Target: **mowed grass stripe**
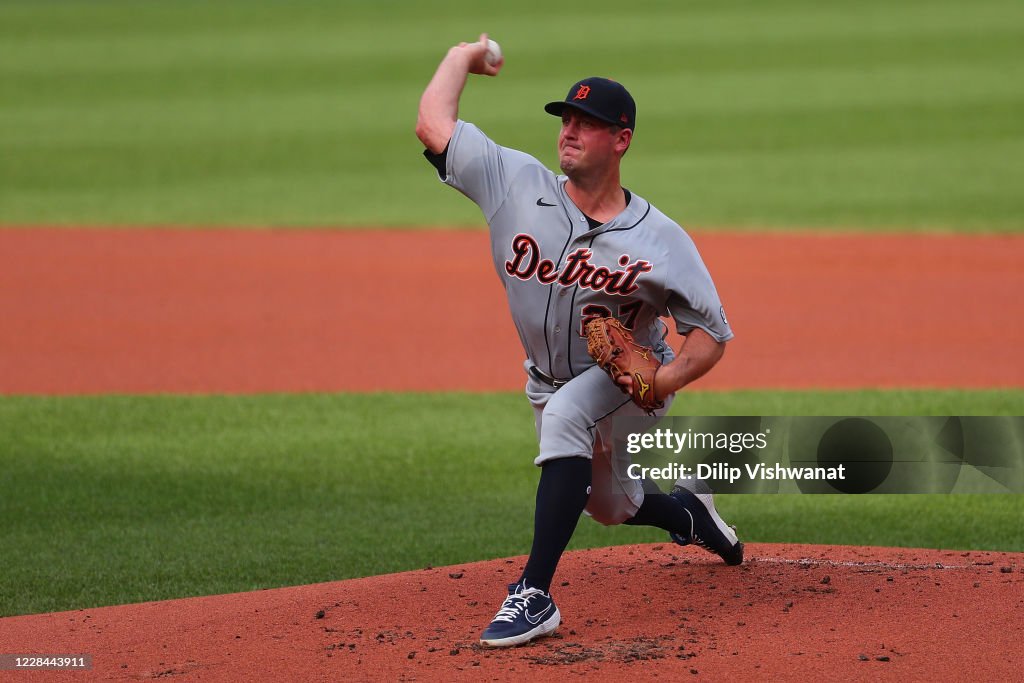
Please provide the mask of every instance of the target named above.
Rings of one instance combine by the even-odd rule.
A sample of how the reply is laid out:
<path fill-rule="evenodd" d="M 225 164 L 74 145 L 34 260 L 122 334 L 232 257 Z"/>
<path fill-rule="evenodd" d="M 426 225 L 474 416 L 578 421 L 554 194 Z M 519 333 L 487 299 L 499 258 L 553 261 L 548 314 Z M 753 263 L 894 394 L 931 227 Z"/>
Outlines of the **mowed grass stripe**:
<path fill-rule="evenodd" d="M 596 2 L 588 16 L 537 2 L 441 17 L 412 2 L 283 5 L 276 3 L 7 3 L 0 13 L 0 222 L 81 224 L 480 225 L 478 210 L 463 198 L 439 189 L 412 133 L 418 96 L 447 46 L 485 27 L 504 43 L 510 62 L 499 80 L 476 79 L 464 97 L 463 112 L 503 144 L 524 148 L 553 166 L 556 122 L 539 111 L 543 101 L 560 97 L 572 79 L 601 72 L 627 82 L 640 103 L 638 137 L 624 167 L 627 184 L 688 226 L 819 226 L 1018 231 L 1023 208 L 1021 155 L 1005 153 L 1024 140 L 1024 100 L 1017 85 L 1024 73 L 1024 12 L 1018 4 L 992 0 L 964 9 L 957 3 L 771 3 L 728 2 L 708 8 L 665 2 L 624 14 L 614 2 Z M 618 49 L 593 50 L 595 42 Z"/>
<path fill-rule="evenodd" d="M 6 103 L 12 111 L 43 105 L 115 103 L 156 98 L 188 99 L 214 95 L 260 93 L 272 86 L 274 93 L 300 93 L 343 82 L 351 86 L 387 85 L 422 90 L 422 72 L 431 73 L 433 65 L 417 61 L 429 50 L 443 53 L 446 46 L 423 40 L 403 42 L 367 63 L 365 38 L 349 41 L 327 26 L 311 37 L 268 26 L 265 35 L 243 37 L 234 31 L 211 31 L 199 37 L 172 35 L 163 40 L 104 38 L 80 44 L 73 40 L 51 48 L 37 39 L 20 45 L 15 38 L 3 50 L 10 59 L 0 65 L 4 90 L 29 94 L 25 100 Z M 901 34 L 840 40 L 815 35 L 784 42 L 748 42 L 739 49 L 727 43 L 679 42 L 679 36 L 659 43 L 641 35 L 622 42 L 623 50 L 641 50 L 645 68 L 632 76 L 631 85 L 639 78 L 651 79 L 668 91 L 681 85 L 708 90 L 700 100 L 686 102 L 688 107 L 744 106 L 747 102 L 788 106 L 785 98 L 763 97 L 791 85 L 836 86 L 788 93 L 804 97 L 825 96 L 830 101 L 900 95 L 892 88 L 914 78 L 903 97 L 943 97 L 950 99 L 993 92 L 1016 93 L 1012 76 L 1019 72 L 1020 28 L 1010 25 L 988 34 L 966 34 L 961 29 L 915 41 Z M 564 90 L 566 85 L 545 67 L 559 54 L 560 47 L 531 41 L 517 46 L 516 62 L 505 74 L 538 71 L 543 83 L 555 82 Z M 708 81 L 720 86 L 711 91 Z"/>
<path fill-rule="evenodd" d="M 427 8 L 417 3 L 394 2 L 375 4 L 350 2 L 297 4 L 283 13 L 278 2 L 265 1 L 207 3 L 200 0 L 182 0 L 173 5 L 140 3 L 130 0 L 95 0 L 87 5 L 71 0 L 51 0 L 45 9 L 51 22 L 43 28 L 36 23 L 40 9 L 34 0 L 12 0 L 0 8 L 0 35 L 14 44 L 32 44 L 41 33 L 61 38 L 68 58 L 89 44 L 104 46 L 110 41 L 155 43 L 168 35 L 206 35 L 214 49 L 218 44 L 234 48 L 229 37 L 219 38 L 228 27 L 237 35 L 251 36 L 251 47 L 280 32 L 300 31 L 303 36 L 328 33 L 349 39 L 327 49 L 308 42 L 303 49 L 345 52 L 383 21 L 393 22 L 396 35 L 418 39 L 420 44 L 431 44 L 431 38 L 411 24 L 450 28 L 453 33 L 480 22 L 483 15 L 465 11 L 456 16 L 439 16 L 445 9 L 466 8 L 460 0 L 442 0 Z M 688 44 L 755 43 L 759 41 L 787 41 L 815 36 L 832 41 L 853 36 L 920 38 L 957 32 L 969 35 L 999 33 L 1019 27 L 1018 4 L 1010 0 L 991 0 L 975 5 L 966 13 L 961 3 L 950 0 L 944 2 L 906 1 L 896 5 L 880 1 L 821 5 L 800 0 L 784 0 L 767 5 L 749 0 L 726 0 L 711 6 L 683 6 L 672 2 L 647 3 L 624 15 L 613 1 L 593 2 L 590 14 L 598 25 L 614 19 L 624 41 L 639 40 L 632 29 L 642 29 L 650 43 L 679 42 L 682 37 Z M 561 36 L 566 45 L 588 45 L 590 36 L 580 31 L 565 31 L 560 19 L 581 19 L 575 8 L 554 6 L 542 0 L 523 0 L 514 6 L 488 8 L 488 21 L 520 32 L 531 31 L 540 40 Z M 683 21 L 685 32 L 677 33 L 677 21 Z"/>
<path fill-rule="evenodd" d="M 7 397 L 0 399 L 0 513 L 0 544 L 13 550 L 3 555 L 5 590 L 0 592 L 0 615 L 34 612 L 316 582 L 527 553 L 531 537 L 536 470 L 532 415 L 524 396 L 514 394 L 438 394 L 96 397 L 65 398 Z M 719 497 L 723 513 L 750 540 L 982 549 L 1024 550 L 1024 498 L 1016 496 L 733 496 Z M 971 392 L 695 392 L 680 396 L 672 413 L 713 415 L 1022 414 L 1024 390 Z M 584 519 L 571 544 L 575 548 L 664 540 L 664 534 L 654 529 L 606 528 Z"/>

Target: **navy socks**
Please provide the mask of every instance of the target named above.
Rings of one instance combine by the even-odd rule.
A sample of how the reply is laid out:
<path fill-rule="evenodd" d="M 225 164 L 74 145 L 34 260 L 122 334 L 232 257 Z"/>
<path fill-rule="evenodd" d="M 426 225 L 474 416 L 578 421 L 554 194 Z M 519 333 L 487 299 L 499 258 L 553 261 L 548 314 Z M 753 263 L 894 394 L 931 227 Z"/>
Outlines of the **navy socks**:
<path fill-rule="evenodd" d="M 648 493 L 636 515 L 632 518 L 625 521 L 625 524 L 634 525 L 654 526 L 686 537 L 690 536 L 693 520 L 679 501 L 665 493 L 652 494 Z"/>
<path fill-rule="evenodd" d="M 529 558 L 519 581 L 525 580 L 528 585 L 548 592 L 560 558 L 573 534 L 589 497 L 588 489 L 591 482 L 591 460 L 579 457 L 551 460 L 543 466 L 537 490 L 533 541 Z M 679 501 L 665 493 L 647 493 L 640 508 L 634 517 L 624 522 L 629 525 L 654 526 L 689 538 L 692 526 L 691 517 Z"/>
<path fill-rule="evenodd" d="M 525 579 L 528 585 L 548 592 L 559 560 L 573 533 L 589 498 L 588 490 L 591 482 L 591 460 L 580 457 L 571 457 L 549 461 L 543 465 L 536 498 L 534 536 L 530 555 L 521 579 Z"/>

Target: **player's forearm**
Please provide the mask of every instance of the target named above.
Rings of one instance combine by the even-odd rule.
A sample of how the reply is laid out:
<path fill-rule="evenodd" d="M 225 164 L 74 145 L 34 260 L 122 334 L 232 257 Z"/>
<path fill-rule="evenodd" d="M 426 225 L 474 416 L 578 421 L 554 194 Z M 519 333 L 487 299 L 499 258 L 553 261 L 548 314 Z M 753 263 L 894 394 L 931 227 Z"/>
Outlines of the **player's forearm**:
<path fill-rule="evenodd" d="M 449 142 L 457 121 L 459 99 L 467 81 L 472 55 L 462 46 L 452 47 L 441 63 L 421 97 L 416 130 L 417 136 L 428 150 L 434 153 L 440 153 Z"/>
<path fill-rule="evenodd" d="M 660 399 L 675 392 L 704 375 L 717 364 L 724 354 L 726 343 L 717 341 L 703 330 L 696 327 L 686 338 L 676 358 L 670 363 L 660 368 L 656 376 L 656 394 Z"/>
<path fill-rule="evenodd" d="M 489 41 L 486 34 L 481 34 L 479 41 L 472 43 L 461 43 L 448 51 L 421 97 L 416 132 L 422 143 L 432 152 L 436 154 L 443 151 L 451 138 L 457 121 L 459 100 L 470 73 L 495 77 L 500 71 L 504 63 L 497 44 Z"/>

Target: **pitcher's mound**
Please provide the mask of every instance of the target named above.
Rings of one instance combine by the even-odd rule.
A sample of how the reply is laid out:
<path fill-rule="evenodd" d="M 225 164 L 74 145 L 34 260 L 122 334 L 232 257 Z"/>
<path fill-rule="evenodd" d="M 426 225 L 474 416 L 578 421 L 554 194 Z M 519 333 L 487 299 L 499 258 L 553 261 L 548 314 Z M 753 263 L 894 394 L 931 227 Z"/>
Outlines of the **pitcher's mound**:
<path fill-rule="evenodd" d="M 748 544 L 746 564 L 729 568 L 704 550 L 665 543 L 578 551 L 563 556 L 552 592 L 564 619 L 555 635 L 523 647 L 504 650 L 481 649 L 476 641 L 504 597 L 506 584 L 517 580 L 524 558 L 490 561 L 303 587 L 0 619 L 0 653 L 92 654 L 92 677 L 127 679 L 172 677 L 176 680 L 504 680 L 538 677 L 552 679 L 575 675 L 663 677 L 669 680 L 697 676 L 720 680 L 732 678 L 949 679 L 1007 680 L 1021 675 L 1024 634 L 1024 554 L 791 545 Z M 57 679 L 82 680 L 80 672 L 56 675 Z"/>

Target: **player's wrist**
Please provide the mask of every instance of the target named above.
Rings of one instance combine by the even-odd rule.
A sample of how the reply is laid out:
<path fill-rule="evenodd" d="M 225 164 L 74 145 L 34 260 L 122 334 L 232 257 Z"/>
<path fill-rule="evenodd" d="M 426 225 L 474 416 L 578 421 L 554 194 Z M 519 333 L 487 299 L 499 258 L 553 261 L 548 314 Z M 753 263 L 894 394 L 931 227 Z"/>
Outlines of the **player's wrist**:
<path fill-rule="evenodd" d="M 471 43 L 467 44 L 457 45 L 449 49 L 446 60 L 455 65 L 457 68 L 466 73 L 478 73 L 484 62 L 484 56 L 485 50 L 477 43 Z"/>
<path fill-rule="evenodd" d="M 676 363 L 671 363 L 666 365 L 662 365 L 655 374 L 654 382 L 655 388 L 655 398 L 659 401 L 663 401 L 671 395 L 677 392 L 685 383 Z"/>

